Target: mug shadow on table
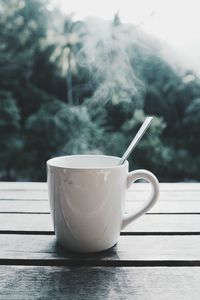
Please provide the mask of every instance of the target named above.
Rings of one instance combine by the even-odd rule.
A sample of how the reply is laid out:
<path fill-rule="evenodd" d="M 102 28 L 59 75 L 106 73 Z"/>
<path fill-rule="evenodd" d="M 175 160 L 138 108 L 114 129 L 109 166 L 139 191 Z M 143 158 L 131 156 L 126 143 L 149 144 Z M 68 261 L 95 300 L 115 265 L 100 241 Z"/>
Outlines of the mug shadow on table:
<path fill-rule="evenodd" d="M 61 245 L 56 241 L 54 241 L 53 249 L 54 251 L 56 256 L 61 259 L 63 263 L 69 266 L 69 265 L 76 266 L 115 266 L 120 262 L 120 258 L 118 254 L 117 248 L 117 244 L 110 248 L 104 251 L 93 253 L 83 253 L 75 252 L 64 249 L 62 245 Z"/>

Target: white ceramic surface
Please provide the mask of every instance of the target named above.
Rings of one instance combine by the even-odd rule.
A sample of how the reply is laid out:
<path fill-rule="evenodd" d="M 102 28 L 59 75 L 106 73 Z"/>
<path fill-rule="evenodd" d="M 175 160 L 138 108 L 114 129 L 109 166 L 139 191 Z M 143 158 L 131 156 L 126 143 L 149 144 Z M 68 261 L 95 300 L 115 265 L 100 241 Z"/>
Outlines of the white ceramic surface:
<path fill-rule="evenodd" d="M 73 156 L 66 156 L 54 158 L 47 161 L 47 172 L 49 196 L 51 210 L 55 232 L 58 242 L 67 249 L 79 252 L 95 252 L 105 250 L 116 244 L 119 238 L 120 232 L 123 229 L 131 222 L 143 214 L 152 207 L 158 198 L 159 192 L 159 184 L 155 176 L 147 170 L 138 170 L 128 173 L 128 164 L 127 160 L 123 165 L 117 165 L 120 159 L 117 157 L 98 155 L 75 155 Z M 138 211 L 130 212 L 130 214 L 124 215 L 124 211 L 126 195 L 127 190 L 134 181 L 141 178 L 145 179 L 152 184 L 152 192 L 148 199 Z"/>

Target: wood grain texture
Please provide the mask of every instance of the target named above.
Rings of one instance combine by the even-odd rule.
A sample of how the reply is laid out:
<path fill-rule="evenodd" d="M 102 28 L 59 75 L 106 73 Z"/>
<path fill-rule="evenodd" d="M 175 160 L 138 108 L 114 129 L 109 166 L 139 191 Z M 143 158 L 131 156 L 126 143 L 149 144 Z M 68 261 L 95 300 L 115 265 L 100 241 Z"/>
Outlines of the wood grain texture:
<path fill-rule="evenodd" d="M 98 266 L 105 265 L 117 266 L 152 265 L 160 266 L 161 265 L 176 265 L 191 266 L 196 265 L 200 266 L 200 236 L 120 236 L 119 243 L 114 247 L 104 252 L 93 254 L 75 254 L 62 249 L 57 243 L 54 235 L 24 235 L 16 234 L 10 235 L 2 234 L 0 237 L 0 264 L 13 264 L 60 265 L 94 265 Z"/>
<path fill-rule="evenodd" d="M 45 182 L 0 182 L 0 190 L 47 190 L 47 183 Z M 160 186 L 161 190 L 166 191 L 178 190 L 179 191 L 189 191 L 187 190 L 194 191 L 200 191 L 200 183 L 185 183 L 179 182 L 181 183 L 160 183 Z M 131 188 L 132 189 L 140 191 L 143 191 L 144 189 L 148 189 L 150 185 L 145 183 L 134 183 Z"/>
<path fill-rule="evenodd" d="M 169 190 L 167 191 L 160 189 L 159 201 L 172 201 L 176 200 L 183 201 L 189 201 L 193 200 L 200 201 L 200 190 L 195 191 L 187 190 L 183 191 L 175 190 Z M 140 190 L 142 191 L 132 189 L 128 190 L 127 196 L 127 200 L 130 201 L 139 200 L 143 200 L 147 199 L 150 189 L 146 188 L 148 189 Z"/>
<path fill-rule="evenodd" d="M 43 299 L 86 299 L 93 300 L 100 299 L 169 300 L 167 299 L 199 300 L 200 288 L 200 184 L 196 183 L 188 184 L 181 183 L 173 184 L 161 184 L 161 191 L 160 200 L 150 213 L 137 220 L 127 228 L 122 234 L 117 245 L 110 249 L 101 253 L 80 255 L 63 250 L 57 243 L 53 231 L 48 201 L 47 187 L 46 183 L 1 183 L 0 189 L 0 299 L 12 300 Z M 134 209 L 145 199 L 149 188 L 148 184 L 134 184 L 128 193 L 127 211 Z"/>
<path fill-rule="evenodd" d="M 45 182 L 0 182 L 0 190 L 29 190 L 27 191 L 34 190 L 47 190 L 47 183 Z"/>
<path fill-rule="evenodd" d="M 48 195 L 47 190 L 0 190 L 0 200 L 46 200 L 48 199 Z"/>
<path fill-rule="evenodd" d="M 98 267 L 84 267 L 80 268 L 76 267 L 71 268 L 67 267 L 44 267 L 12 266 L 2 266 L 0 270 L 0 299 L 13 300 L 47 299 L 64 300 L 81 300 L 85 299 L 89 300 L 116 299 L 127 300 L 131 299 L 138 300 L 170 300 L 174 299 L 189 300 L 199 300 L 200 288 L 200 268 L 168 268 L 164 267 L 160 268 L 153 268 L 149 267 L 143 268 L 116 268 L 110 267 L 106 268 Z"/>
<path fill-rule="evenodd" d="M 123 232 L 132 234 L 141 233 L 191 233 L 200 233 L 200 215 L 196 214 L 192 215 L 166 215 L 168 214 L 160 215 L 154 215 L 146 214 L 128 226 Z M 29 232 L 52 232 L 53 228 L 50 214 L 19 214 L 5 213 L 0 215 L 0 232 L 9 231 L 16 232 L 20 231 Z"/>
<path fill-rule="evenodd" d="M 4 191 L 6 190 L 0 190 L 0 201 L 3 200 L 31 200 L 31 201 L 35 200 L 39 201 L 40 200 L 45 201 L 43 200 L 48 200 L 48 194 L 47 190 L 35 190 L 31 191 L 26 190 L 22 191 L 16 190 Z M 188 191 L 182 192 L 176 191 L 162 192 L 161 190 L 159 197 L 159 202 L 166 201 L 199 201 L 200 203 L 200 191 L 194 192 Z M 148 192 L 144 191 L 143 192 L 135 191 L 128 191 L 127 194 L 127 201 L 141 201 L 146 200 L 148 196 Z"/>
<path fill-rule="evenodd" d="M 0 214 L 0 232 L 5 231 L 11 231 L 15 232 L 19 231 L 23 231 L 27 232 L 32 231 L 42 231 L 51 232 L 53 231 L 53 227 L 52 223 L 51 216 L 50 214 L 19 214 L 3 213 L 5 214 Z"/>
<path fill-rule="evenodd" d="M 50 209 L 48 200 L 39 200 L 41 201 L 33 200 L 0 200 L 0 213 L 10 213 L 8 212 L 15 213 L 50 213 Z M 179 201 L 173 200 L 175 201 L 158 201 L 154 207 L 147 213 L 152 214 L 157 214 L 161 213 L 163 214 L 167 214 L 174 213 L 172 214 L 188 213 L 186 214 L 200 213 L 200 201 Z M 136 209 L 142 204 L 142 201 L 126 201 L 126 210 L 128 211 Z"/>
<path fill-rule="evenodd" d="M 178 183 L 160 183 L 160 187 L 161 191 L 190 191 L 200 191 L 200 183 L 185 183 L 182 182 Z M 131 186 L 131 190 L 133 189 L 135 190 L 142 191 L 145 189 L 146 189 L 150 188 L 150 184 L 146 183 L 135 183 Z"/>
<path fill-rule="evenodd" d="M 0 199 L 4 200 L 8 199 L 19 200 L 47 200 L 48 198 L 47 187 L 47 183 L 18 183 L 20 182 L 6 183 L 0 182 Z M 200 201 L 200 183 L 182 184 L 184 183 L 176 184 L 169 184 L 161 183 L 160 186 L 160 194 L 159 201 L 172 200 L 177 200 L 184 201 L 195 200 Z M 150 186 L 151 185 L 147 184 L 137 183 L 132 185 L 128 192 L 127 196 L 127 200 L 145 200 L 146 196 L 150 190 Z"/>
<path fill-rule="evenodd" d="M 146 232 L 146 233 L 150 232 L 154 233 L 159 232 L 161 233 L 172 232 L 178 233 L 183 232 L 189 233 L 200 232 L 200 215 L 166 215 L 168 214 L 162 215 L 152 215 L 146 214 L 129 225 L 124 231 L 127 232 L 137 232 L 142 233 Z"/>
<path fill-rule="evenodd" d="M 196 213 L 196 214 L 200 213 L 200 201 L 192 201 L 194 200 L 188 201 L 175 200 L 173 201 L 161 201 L 159 200 L 155 205 L 148 213 L 149 214 L 156 214 L 160 213 L 165 214 L 180 214 L 189 213 L 191 214 Z M 126 204 L 126 211 L 130 211 L 139 208 L 142 203 L 142 201 L 127 201 Z M 1 201 L 0 204 L 1 206 Z"/>
<path fill-rule="evenodd" d="M 9 200 L 0 200 L 0 213 L 24 213 L 50 213 L 50 211 L 49 202 L 46 200 L 42 201 L 36 201 L 28 200 L 30 201 L 24 200 L 15 200 L 17 201 Z"/>

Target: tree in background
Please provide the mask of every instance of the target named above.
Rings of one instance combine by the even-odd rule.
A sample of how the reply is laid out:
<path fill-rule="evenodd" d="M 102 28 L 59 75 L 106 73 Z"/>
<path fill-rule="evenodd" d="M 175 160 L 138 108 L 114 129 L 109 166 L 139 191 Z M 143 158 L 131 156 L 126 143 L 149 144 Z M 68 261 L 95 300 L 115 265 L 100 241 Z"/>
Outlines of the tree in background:
<path fill-rule="evenodd" d="M 1 178 L 4 180 L 12 180 L 17 177 L 16 170 L 18 162 L 16 158 L 17 158 L 23 146 L 23 141 L 20 137 L 19 133 L 20 127 L 20 113 L 18 108 L 16 104 L 16 100 L 13 97 L 11 93 L 4 91 L 0 91 L 0 137 L 1 135 L 0 142 L 0 147 L 1 151 L 0 158 L 0 162 Z"/>
<path fill-rule="evenodd" d="M 1 134 L 0 180 L 46 180 L 46 169 L 45 162 L 48 158 L 59 155 L 83 153 L 102 153 L 114 155 L 121 155 L 146 116 L 150 114 L 155 116 L 154 122 L 130 159 L 131 168 L 148 168 L 157 174 L 159 179 L 165 181 L 200 180 L 198 167 L 200 160 L 199 130 L 200 126 L 200 79 L 191 71 L 181 72 L 164 59 L 161 54 L 161 43 L 148 37 L 136 27 L 122 24 L 117 14 L 112 22 L 101 21 L 99 25 L 109 29 L 108 36 L 102 40 L 99 34 L 92 46 L 96 56 L 95 64 L 88 64 L 91 52 L 91 31 L 87 22 L 73 21 L 72 16 L 65 16 L 56 9 L 49 9 L 49 2 L 41 0 L 0 0 L 0 130 Z M 142 101 L 138 101 L 139 94 Z M 102 52 L 104 59 L 102 64 Z"/>

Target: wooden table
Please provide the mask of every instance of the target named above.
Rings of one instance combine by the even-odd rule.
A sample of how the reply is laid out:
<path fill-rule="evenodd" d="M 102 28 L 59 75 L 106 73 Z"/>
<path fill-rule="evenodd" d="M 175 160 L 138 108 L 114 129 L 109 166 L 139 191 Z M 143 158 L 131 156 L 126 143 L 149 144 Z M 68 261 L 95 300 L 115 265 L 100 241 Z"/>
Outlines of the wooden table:
<path fill-rule="evenodd" d="M 55 236 L 53 231 L 47 196 L 47 187 L 45 183 L 5 183 L 1 182 L 0 188 L 0 299 L 60 299 L 135 299 L 150 299 L 161 300 L 185 299 L 192 300 L 200 298 L 200 184 L 196 183 L 186 184 L 161 184 L 161 193 L 159 202 L 150 212 L 135 222 L 122 232 L 118 245 L 111 249 L 102 253 L 90 255 L 78 255 L 64 252 L 56 243 Z M 128 195 L 127 210 L 134 206 L 140 205 L 141 201 L 145 198 L 149 186 L 145 184 L 135 184 L 133 188 Z"/>

